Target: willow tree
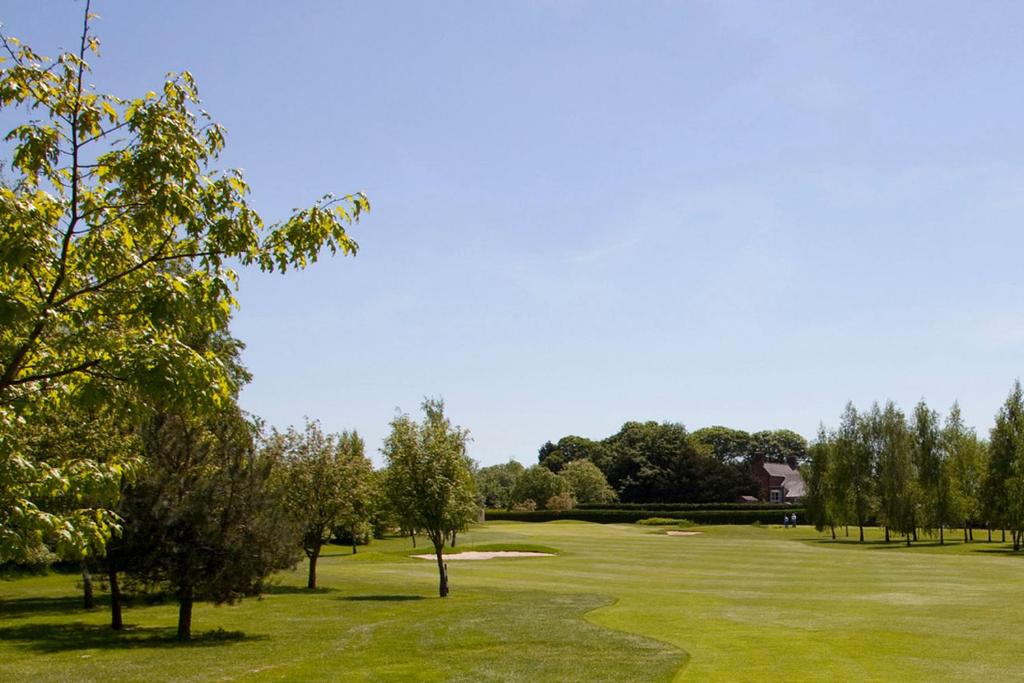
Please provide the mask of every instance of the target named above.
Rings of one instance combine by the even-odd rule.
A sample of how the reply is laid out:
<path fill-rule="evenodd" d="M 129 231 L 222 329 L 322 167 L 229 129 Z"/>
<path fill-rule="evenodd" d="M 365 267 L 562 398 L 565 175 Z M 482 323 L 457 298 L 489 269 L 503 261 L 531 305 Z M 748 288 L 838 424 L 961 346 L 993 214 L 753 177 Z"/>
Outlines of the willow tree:
<path fill-rule="evenodd" d="M 345 228 L 370 207 L 364 194 L 327 195 L 279 222 L 266 224 L 248 202 L 248 187 L 240 171 L 216 167 L 225 143 L 224 130 L 200 108 L 198 89 L 190 73 L 171 74 L 153 91 L 127 98 L 97 91 L 87 83 L 100 43 L 90 30 L 89 2 L 76 48 L 49 60 L 12 37 L 3 37 L 4 67 L 0 74 L 0 104 L 6 119 L 19 121 L 9 133 L 11 169 L 0 176 L 0 530 L 0 560 L 21 555 L 39 534 L 60 537 L 65 545 L 85 548 L 95 537 L 109 537 L 117 518 L 105 507 L 85 513 L 43 510 L 36 501 L 46 489 L 89 490 L 116 476 L 123 462 L 81 461 L 73 468 L 42 464 L 26 450 L 21 434 L 46 416 L 65 411 L 75 402 L 102 402 L 112 393 L 124 393 L 140 405 L 180 403 L 192 410 L 218 408 L 232 394 L 231 379 L 213 353 L 198 352 L 181 338 L 187 329 L 225 330 L 236 302 L 232 295 L 238 279 L 230 263 L 280 273 L 315 262 L 322 250 L 352 255 L 358 247 Z"/>
<path fill-rule="evenodd" d="M 419 424 L 406 414 L 399 415 L 391 423 L 391 431 L 382 449 L 387 461 L 386 485 L 392 500 L 401 502 L 405 521 L 426 535 L 433 545 L 439 574 L 439 596 L 446 597 L 449 593 L 447 569 L 443 556 L 445 540 L 475 517 L 475 485 L 466 451 L 468 431 L 452 424 L 444 414 L 443 401 L 428 399 L 421 404 L 425 419 Z"/>

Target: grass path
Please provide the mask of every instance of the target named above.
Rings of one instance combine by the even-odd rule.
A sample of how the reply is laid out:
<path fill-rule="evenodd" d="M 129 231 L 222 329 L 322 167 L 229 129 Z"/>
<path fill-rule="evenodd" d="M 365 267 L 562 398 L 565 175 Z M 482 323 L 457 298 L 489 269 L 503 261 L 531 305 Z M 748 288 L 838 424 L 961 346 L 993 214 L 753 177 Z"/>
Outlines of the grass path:
<path fill-rule="evenodd" d="M 196 645 L 171 644 L 176 611 L 173 605 L 135 606 L 125 613 L 132 630 L 114 635 L 105 628 L 105 612 L 78 610 L 74 576 L 61 575 L 0 581 L 0 680 L 445 680 L 486 681 L 763 680 L 768 676 L 800 680 L 912 680 L 1013 679 L 1024 669 L 1018 634 L 1024 632 L 1024 559 L 987 544 L 914 547 L 831 543 L 812 531 L 743 527 L 712 527 L 693 537 L 668 537 L 660 529 L 572 522 L 533 524 L 497 522 L 472 530 L 459 545 L 557 548 L 558 557 L 451 563 L 452 598 L 436 599 L 436 569 L 432 563 L 407 557 L 413 552 L 406 540 L 378 541 L 355 556 L 336 548 L 321 561 L 320 580 L 327 589 L 311 594 L 301 589 L 304 568 L 283 575 L 269 596 L 227 607 L 197 606 L 194 627 L 202 636 Z"/>

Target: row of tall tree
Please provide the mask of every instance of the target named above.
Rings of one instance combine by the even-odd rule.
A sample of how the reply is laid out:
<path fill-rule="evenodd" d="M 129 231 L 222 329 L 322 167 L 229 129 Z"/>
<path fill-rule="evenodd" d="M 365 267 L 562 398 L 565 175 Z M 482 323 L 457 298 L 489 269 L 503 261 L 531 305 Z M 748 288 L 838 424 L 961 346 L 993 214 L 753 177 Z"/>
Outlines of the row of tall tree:
<path fill-rule="evenodd" d="M 886 542 L 894 535 L 902 536 L 908 544 L 917 539 L 919 531 L 937 536 L 944 544 L 946 529 L 962 527 L 964 542 L 972 540 L 974 526 L 987 526 L 990 540 L 993 529 L 1011 532 L 1014 551 L 1024 547 L 1024 398 L 1018 381 L 997 414 L 987 442 L 964 424 L 959 406 L 955 403 L 944 420 L 922 400 L 908 417 L 892 401 L 860 411 L 848 403 L 835 430 L 821 428 L 804 471 L 808 494 L 806 499 L 808 516 L 819 530 L 831 529 L 834 538 L 836 526 L 856 526 L 863 542 L 865 525 L 878 524 L 884 528 Z"/>

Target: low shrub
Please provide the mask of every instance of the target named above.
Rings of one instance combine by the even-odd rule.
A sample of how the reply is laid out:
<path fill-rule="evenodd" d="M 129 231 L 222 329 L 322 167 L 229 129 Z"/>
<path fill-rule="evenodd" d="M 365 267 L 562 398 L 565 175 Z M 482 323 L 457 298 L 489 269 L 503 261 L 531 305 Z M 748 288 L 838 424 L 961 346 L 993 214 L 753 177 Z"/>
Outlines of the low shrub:
<path fill-rule="evenodd" d="M 636 524 L 654 526 L 679 526 L 677 527 L 692 526 L 696 524 L 693 521 L 688 519 L 679 519 L 663 517 L 651 517 L 653 518 L 640 519 L 635 522 Z"/>

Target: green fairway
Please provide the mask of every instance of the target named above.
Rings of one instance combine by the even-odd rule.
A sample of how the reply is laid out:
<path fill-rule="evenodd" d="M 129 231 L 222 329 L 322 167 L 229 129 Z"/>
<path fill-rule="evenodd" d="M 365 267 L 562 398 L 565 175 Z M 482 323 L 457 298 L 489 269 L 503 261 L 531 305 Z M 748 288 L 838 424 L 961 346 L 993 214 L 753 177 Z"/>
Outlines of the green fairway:
<path fill-rule="evenodd" d="M 450 563 L 452 597 L 436 599 L 436 566 L 407 556 L 415 552 L 405 538 L 376 542 L 355 555 L 334 546 L 320 562 L 321 591 L 303 591 L 304 566 L 281 576 L 270 594 L 232 606 L 197 605 L 194 644 L 173 644 L 176 606 L 135 604 L 126 612 L 127 632 L 109 632 L 105 610 L 81 611 L 74 576 L 64 575 L 0 580 L 0 680 L 411 680 L 762 680 L 770 676 L 798 680 L 947 680 L 1016 677 L 1024 666 L 1018 644 L 1024 621 L 1018 606 L 1024 596 L 1024 558 L 1006 553 L 1002 544 L 923 546 L 834 543 L 806 528 L 699 527 L 700 535 L 671 537 L 664 528 L 567 522 L 535 524 L 497 522 L 477 527 L 460 538 L 459 549 L 474 547 L 555 550 L 559 556 Z"/>

